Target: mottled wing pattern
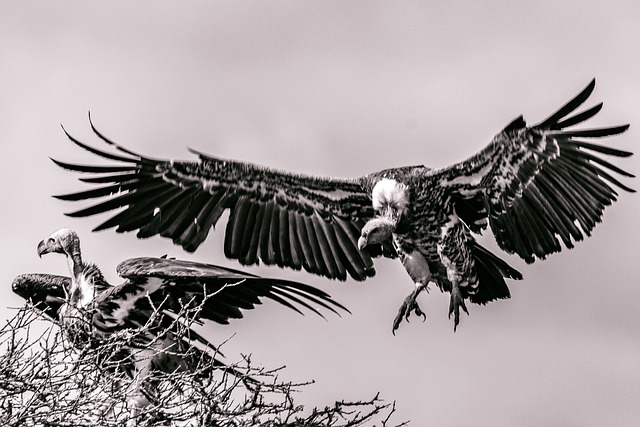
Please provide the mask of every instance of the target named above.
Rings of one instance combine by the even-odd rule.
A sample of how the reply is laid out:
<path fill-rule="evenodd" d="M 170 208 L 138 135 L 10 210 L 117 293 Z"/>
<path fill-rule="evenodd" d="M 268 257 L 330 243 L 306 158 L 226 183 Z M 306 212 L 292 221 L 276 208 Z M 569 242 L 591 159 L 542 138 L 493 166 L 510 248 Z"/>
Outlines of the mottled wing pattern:
<path fill-rule="evenodd" d="M 250 310 L 261 303 L 261 298 L 271 299 L 302 314 L 305 309 L 322 316 L 321 310 L 328 310 L 339 315 L 337 309 L 349 311 L 324 292 L 311 286 L 291 281 L 265 278 L 213 265 L 161 258 L 134 258 L 121 263 L 117 268 L 118 273 L 127 280 L 107 293 L 101 295 L 102 302 L 97 303 L 104 314 L 102 323 L 129 327 L 138 327 L 147 322 L 153 310 L 160 308 L 177 315 L 183 308 L 193 308 L 202 305 L 197 318 L 207 319 L 226 325 L 230 319 L 242 318 L 242 310 Z"/>
<path fill-rule="evenodd" d="M 188 351 L 192 341 L 198 341 L 206 348 L 217 350 L 211 343 L 191 328 L 180 331 L 181 340 L 175 341 L 165 335 L 160 336 L 168 331 L 177 332 L 174 317 L 162 315 L 172 311 L 164 308 L 164 302 L 158 299 L 159 293 L 154 291 L 154 283 L 133 287 L 128 284 L 107 288 L 99 293 L 86 311 L 68 310 L 60 314 L 60 308 L 67 304 L 67 291 L 71 285 L 71 277 L 34 273 L 19 275 L 14 280 L 12 286 L 14 292 L 27 300 L 50 317 L 52 321 L 59 321 L 71 343 L 82 346 L 90 342 L 98 345 L 102 344 L 102 339 L 110 337 L 113 333 L 130 328 L 135 329 L 145 325 L 144 333 L 133 333 L 127 340 L 127 344 L 114 353 L 101 355 L 108 359 L 107 369 L 112 370 L 117 366 L 132 377 L 135 373 L 134 364 L 139 368 L 144 366 L 145 371 L 152 365 L 164 372 L 171 372 L 186 366 L 195 366 L 201 357 L 233 373 L 237 371 L 227 367 L 223 362 L 197 351 Z M 165 344 L 171 351 L 165 354 L 159 344 Z M 157 307 L 159 316 L 153 317 L 153 312 Z M 136 352 L 131 353 L 131 347 L 137 347 Z M 83 314 L 89 317 L 91 322 L 87 322 Z"/>
<path fill-rule="evenodd" d="M 624 132 L 629 125 L 575 130 L 569 128 L 594 116 L 601 109 L 602 103 L 578 113 L 574 112 L 591 94 L 596 83 L 592 81 L 581 93 L 541 123 L 529 128 L 521 116 L 501 131 L 483 151 L 463 162 L 434 172 L 433 176 L 456 200 L 456 210 L 475 232 L 486 226 L 487 220 L 500 247 L 510 253 L 515 253 L 530 263 L 537 258 L 544 259 L 548 254 L 562 250 L 561 242 L 569 249 L 574 243 L 589 235 L 602 216 L 604 208 L 617 199 L 616 187 L 631 192 L 635 191 L 620 182 L 611 172 L 628 177 L 634 176 L 607 161 L 601 156 L 628 157 L 632 153 L 593 143 L 589 139 L 611 136 Z"/>
<path fill-rule="evenodd" d="M 58 320 L 58 312 L 60 308 L 65 302 L 66 295 L 65 290 L 70 288 L 71 281 L 70 277 L 48 274 L 36 273 L 18 275 L 12 282 L 12 288 L 13 292 L 30 302 L 37 308 L 54 320 Z"/>
<path fill-rule="evenodd" d="M 195 251 L 226 209 L 230 210 L 224 245 L 225 255 L 246 265 L 256 264 L 261 260 L 264 264 L 301 269 L 333 279 L 346 280 L 347 274 L 357 280 L 362 280 L 375 274 L 370 254 L 356 249 L 361 227 L 374 213 L 365 179 L 333 179 L 288 173 L 240 162 L 223 160 L 200 154 L 198 162 L 163 161 L 144 157 L 126 149 L 105 138 L 91 125 L 96 135 L 121 153 L 115 154 L 93 148 L 66 134 L 77 145 L 97 155 L 115 162 L 109 166 L 85 166 L 54 161 L 64 169 L 97 175 L 80 180 L 101 186 L 95 189 L 56 197 L 64 200 L 107 199 L 87 208 L 68 214 L 75 217 L 84 217 L 121 208 L 123 209 L 94 230 L 116 227 L 117 232 L 137 231 L 137 237 L 144 238 L 158 234 L 171 239 L 188 251 Z"/>

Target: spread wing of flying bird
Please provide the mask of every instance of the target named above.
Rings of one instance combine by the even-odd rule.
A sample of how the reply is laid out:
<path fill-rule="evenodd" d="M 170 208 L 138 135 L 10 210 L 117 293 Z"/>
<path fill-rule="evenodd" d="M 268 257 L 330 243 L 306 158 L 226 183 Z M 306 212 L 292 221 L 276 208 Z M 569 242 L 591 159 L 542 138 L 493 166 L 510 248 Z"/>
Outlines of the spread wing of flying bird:
<path fill-rule="evenodd" d="M 135 258 L 122 262 L 116 270 L 126 281 L 114 287 L 106 282 L 100 270 L 94 265 L 83 262 L 77 234 L 69 229 L 60 229 L 38 244 L 38 254 L 63 253 L 69 261 L 71 277 L 42 274 L 29 274 L 18 276 L 13 283 L 14 292 L 30 301 L 52 318 L 57 318 L 72 342 L 79 346 L 94 342 L 123 330 L 141 328 L 145 332 L 136 336 L 124 360 L 134 359 L 134 363 L 121 367 L 134 379 L 138 374 L 142 379 L 155 369 L 167 373 L 195 368 L 196 362 L 175 353 L 175 349 L 187 349 L 196 342 L 211 349 L 216 348 L 192 328 L 186 337 L 178 339 L 171 332 L 176 326 L 175 319 L 186 313 L 193 313 L 195 322 L 205 319 L 221 324 L 227 324 L 229 320 L 243 317 L 242 310 L 249 310 L 260 304 L 262 298 L 268 298 L 302 314 L 305 309 L 322 316 L 322 309 L 338 314 L 338 310 L 348 310 L 317 288 L 292 281 L 264 278 L 235 270 L 207 264 L 160 258 Z M 135 396 L 134 405 L 141 406 L 149 403 L 144 394 Z M 216 361 L 216 365 L 224 367 L 222 362 Z M 170 348 L 172 352 L 163 351 Z"/>
<path fill-rule="evenodd" d="M 415 298 L 431 281 L 451 296 L 450 311 L 457 327 L 460 308 L 466 311 L 465 300 L 481 304 L 510 295 L 504 278 L 521 279 L 520 273 L 478 244 L 473 236 L 489 226 L 501 248 L 531 263 L 587 237 L 601 218 L 604 208 L 617 199 L 617 189 L 633 192 L 614 175 L 633 176 L 608 161 L 607 157 L 628 157 L 631 153 L 596 143 L 592 140 L 625 132 L 627 125 L 590 129 L 572 128 L 599 113 L 602 103 L 577 112 L 595 88 L 595 79 L 574 98 L 538 125 L 528 126 L 520 116 L 497 134 L 485 149 L 463 162 L 436 171 L 423 166 L 393 168 L 351 179 L 324 178 L 279 171 L 248 163 L 220 159 L 197 152 L 198 161 L 165 161 L 139 155 L 109 140 L 91 125 L 96 135 L 116 151 L 112 152 L 96 149 L 66 134 L 77 145 L 114 163 L 106 166 L 89 166 L 53 161 L 64 169 L 96 175 L 80 179 L 99 186 L 93 189 L 54 197 L 65 200 L 107 199 L 67 215 L 83 217 L 123 208 L 94 230 L 113 228 L 118 232 L 136 231 L 139 238 L 160 234 L 189 251 L 195 251 L 227 208 L 230 212 L 225 234 L 224 254 L 246 265 L 258 263 L 301 269 L 333 279 L 346 280 L 347 274 L 359 281 L 375 274 L 371 256 L 399 257 L 417 287 L 402 305 L 394 324 L 394 332 L 402 319 L 412 312 L 422 314 Z"/>

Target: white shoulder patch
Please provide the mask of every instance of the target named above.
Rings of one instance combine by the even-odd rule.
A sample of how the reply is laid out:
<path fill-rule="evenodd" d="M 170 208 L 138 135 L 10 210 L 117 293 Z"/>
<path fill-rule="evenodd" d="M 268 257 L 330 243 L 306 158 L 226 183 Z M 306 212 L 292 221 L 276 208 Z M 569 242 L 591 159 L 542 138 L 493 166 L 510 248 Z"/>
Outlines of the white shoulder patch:
<path fill-rule="evenodd" d="M 407 208 L 409 201 L 409 197 L 407 193 L 407 186 L 392 179 L 384 178 L 377 182 L 372 191 L 372 204 L 374 209 L 378 211 L 386 206 L 390 206 L 396 210 L 401 214 Z"/>
<path fill-rule="evenodd" d="M 143 291 L 134 294 L 130 294 L 125 298 L 117 300 L 118 307 L 111 313 L 111 317 L 115 320 L 114 324 L 121 324 L 135 306 L 138 300 L 145 298 L 163 286 L 165 280 L 151 276 L 143 287 Z"/>

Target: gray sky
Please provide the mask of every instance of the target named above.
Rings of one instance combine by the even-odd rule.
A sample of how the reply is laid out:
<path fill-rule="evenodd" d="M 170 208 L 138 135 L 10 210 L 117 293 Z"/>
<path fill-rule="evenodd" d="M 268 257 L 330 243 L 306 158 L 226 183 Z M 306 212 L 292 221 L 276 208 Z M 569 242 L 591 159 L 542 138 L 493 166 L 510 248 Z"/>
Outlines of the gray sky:
<path fill-rule="evenodd" d="M 84 141 L 93 142 L 86 115 L 89 109 L 99 130 L 128 148 L 157 157 L 188 159 L 187 146 L 218 156 L 319 175 L 357 176 L 384 168 L 420 163 L 437 168 L 465 158 L 482 148 L 496 132 L 521 113 L 531 124 L 544 118 L 597 77 L 592 103 L 604 101 L 606 106 L 591 125 L 632 124 L 630 131 L 605 143 L 636 152 L 640 138 L 640 2 L 526 2 L 322 1 L 273 1 L 265 2 L 229 1 L 173 2 L 3 1 L 0 7 L 0 151 L 4 207 L 0 212 L 3 229 L 0 318 L 5 319 L 22 301 L 9 290 L 12 277 L 25 272 L 67 273 L 61 257 L 37 258 L 36 243 L 60 227 L 69 226 L 80 234 L 86 260 L 100 265 L 108 279 L 116 283 L 115 265 L 129 257 L 162 255 L 239 267 L 222 256 L 222 232 L 217 233 L 195 254 L 189 255 L 162 238 L 138 241 L 133 234 L 90 233 L 100 218 L 74 219 L 62 215 L 81 206 L 54 200 L 50 195 L 85 189 L 75 176 L 54 166 L 48 156 L 67 161 L 94 162 L 94 157 L 69 143 L 59 125 Z M 623 193 L 590 238 L 575 248 L 530 266 L 503 253 L 505 259 L 525 275 L 524 282 L 511 282 L 512 300 L 471 307 L 455 334 L 447 317 L 448 296 L 435 291 L 420 298 L 429 320 L 403 324 L 396 337 L 391 335 L 391 319 L 413 285 L 398 261 L 377 260 L 377 277 L 364 283 L 342 283 L 275 268 L 252 268 L 257 274 L 289 278 L 322 287 L 351 309 L 354 315 L 323 320 L 290 312 L 268 303 L 228 327 L 212 330 L 211 336 L 220 340 L 237 333 L 226 348 L 228 354 L 253 353 L 253 360 L 269 367 L 287 365 L 283 380 L 317 380 L 299 396 L 300 403 L 326 405 L 337 399 L 365 399 L 380 391 L 384 399 L 397 401 L 397 420 L 412 419 L 412 425 L 568 426 L 640 425 L 640 320 L 639 197 Z M 636 175 L 640 168 L 638 157 L 616 162 Z M 489 233 L 480 240 L 495 249 Z"/>

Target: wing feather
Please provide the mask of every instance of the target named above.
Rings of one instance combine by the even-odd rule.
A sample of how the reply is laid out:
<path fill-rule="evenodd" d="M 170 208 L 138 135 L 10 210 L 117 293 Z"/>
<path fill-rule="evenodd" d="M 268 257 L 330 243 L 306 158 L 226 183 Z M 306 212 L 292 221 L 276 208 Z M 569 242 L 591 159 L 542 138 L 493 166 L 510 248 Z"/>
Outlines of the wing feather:
<path fill-rule="evenodd" d="M 273 210 L 271 217 L 270 231 L 267 236 L 268 242 L 268 250 L 273 253 L 274 263 L 280 267 L 284 267 L 283 256 L 282 250 L 280 248 L 281 237 L 280 222 L 281 212 L 283 211 L 278 203 L 274 203 Z"/>
<path fill-rule="evenodd" d="M 573 112 L 589 98 L 595 88 L 595 79 L 593 79 L 582 91 L 549 117 L 541 122 L 538 126 L 542 128 L 556 129 L 558 122 Z"/>
<path fill-rule="evenodd" d="M 247 235 L 248 239 L 247 238 L 248 245 L 246 246 L 242 256 L 239 260 L 246 265 L 251 265 L 258 262 L 258 258 L 257 254 L 261 229 L 265 210 L 265 204 L 260 202 L 257 206 L 257 210 L 251 222 L 247 226 L 252 228 L 252 231 Z"/>
<path fill-rule="evenodd" d="M 555 190 L 559 192 L 563 199 L 567 201 L 572 208 L 571 212 L 580 225 L 585 230 L 590 230 L 595 223 L 595 220 L 590 217 L 591 216 L 589 203 L 580 196 L 580 190 L 572 187 L 567 181 L 567 177 L 562 177 L 555 169 L 551 169 L 546 172 L 552 180 Z"/>
<path fill-rule="evenodd" d="M 197 248 L 206 238 L 211 228 L 214 227 L 225 208 L 220 208 L 220 206 L 224 206 L 228 199 L 226 193 L 217 193 L 209 197 L 202 208 L 195 217 L 193 222 L 185 232 L 180 237 L 180 243 L 187 252 L 194 252 Z"/>
<path fill-rule="evenodd" d="M 541 205 L 537 204 L 534 194 L 534 190 L 523 195 L 522 201 L 525 205 L 524 211 L 528 213 L 533 223 L 536 230 L 540 235 L 543 241 L 543 247 L 551 246 L 558 251 L 561 249 L 560 243 L 556 235 L 560 233 L 559 225 L 555 221 L 552 215 L 546 215 L 545 211 L 541 208 L 545 203 Z M 544 253 L 539 256 L 544 256 Z"/>
<path fill-rule="evenodd" d="M 600 103 L 584 111 L 573 116 L 557 122 L 554 127 L 554 129 L 560 129 L 567 128 L 576 124 L 581 123 L 589 119 L 597 114 L 603 107 L 603 103 Z"/>
<path fill-rule="evenodd" d="M 560 236 L 564 245 L 568 248 L 572 248 L 573 246 L 570 236 L 571 234 L 572 223 L 568 223 L 566 217 L 557 215 L 560 208 L 551 197 L 545 198 L 540 192 L 537 183 L 533 183 L 527 195 L 531 200 L 531 205 L 536 207 L 538 216 L 547 220 L 547 225 L 551 234 Z"/>
<path fill-rule="evenodd" d="M 248 198 L 244 196 L 240 196 L 237 202 L 233 208 L 235 210 L 234 215 L 231 215 L 228 224 L 228 230 L 225 236 L 225 256 L 232 258 L 237 258 L 242 253 L 243 243 L 243 239 L 246 228 L 247 217 L 253 205 L 249 202 Z"/>
<path fill-rule="evenodd" d="M 313 228 L 313 233 L 316 237 L 320 249 L 319 253 L 326 268 L 327 275 L 331 278 L 337 278 L 338 274 L 338 269 L 336 263 L 336 258 L 339 254 L 334 253 L 329 243 L 328 238 L 325 234 L 324 229 L 320 223 L 322 220 L 315 214 L 310 217 L 310 222 Z"/>
<path fill-rule="evenodd" d="M 140 228 L 138 234 L 139 237 L 144 238 L 159 234 L 165 237 L 171 237 L 166 231 L 166 228 L 179 218 L 185 206 L 177 201 L 183 197 L 190 201 L 194 195 L 193 191 L 189 191 L 186 195 L 180 192 L 173 192 L 170 197 L 166 196 L 159 201 L 154 209 L 152 220 Z"/>
<path fill-rule="evenodd" d="M 331 260 L 334 262 L 336 270 L 336 277 L 340 280 L 345 280 L 347 271 L 344 265 L 345 263 L 349 262 L 341 248 L 337 240 L 335 229 L 326 221 L 318 220 L 317 223 L 321 227 L 326 238 L 332 254 Z"/>
<path fill-rule="evenodd" d="M 305 214 L 299 213 L 294 214 L 295 219 L 295 223 L 294 227 L 297 233 L 297 241 L 300 245 L 301 251 L 299 252 L 302 256 L 302 265 L 305 270 L 311 273 L 322 274 L 316 260 L 312 246 L 311 240 L 308 235 L 304 215 Z"/>
<path fill-rule="evenodd" d="M 249 310 L 260 304 L 262 298 L 271 299 L 303 315 L 302 308 L 324 317 L 320 310 L 327 310 L 339 315 L 339 310 L 349 311 L 324 292 L 314 287 L 293 281 L 264 278 L 247 273 L 214 265 L 161 258 L 134 258 L 123 262 L 117 268 L 118 273 L 127 280 L 103 298 L 107 301 L 131 301 L 132 295 L 150 294 L 150 301 L 158 305 L 163 303 L 163 308 L 177 313 L 189 300 L 193 304 L 204 304 L 201 317 L 221 323 L 228 323 L 228 318 L 242 318 L 241 309 Z M 130 304 L 112 304 L 112 308 L 126 306 L 130 310 L 142 309 L 141 304 L 148 304 L 148 299 L 139 298 L 140 303 Z M 162 280 L 162 286 L 158 286 L 154 280 Z M 118 315 L 123 318 L 128 315 L 123 312 Z"/>
<path fill-rule="evenodd" d="M 137 166 L 102 166 L 80 165 L 72 164 L 59 161 L 51 158 L 52 161 L 58 166 L 64 169 L 77 172 L 96 173 L 128 172 L 137 170 Z"/>
<path fill-rule="evenodd" d="M 543 196 L 548 200 L 554 201 L 556 206 L 559 208 L 558 213 L 562 218 L 567 226 L 571 231 L 571 235 L 575 241 L 579 241 L 583 239 L 582 233 L 576 224 L 572 211 L 572 207 L 567 200 L 563 197 L 561 193 L 554 188 L 553 182 L 548 179 L 546 174 L 539 176 L 537 180 L 541 184 L 539 187 Z"/>
<path fill-rule="evenodd" d="M 70 289 L 71 281 L 70 277 L 39 273 L 32 273 L 30 274 L 22 274 L 14 278 L 12 285 L 13 292 L 30 302 L 35 307 L 40 310 L 52 319 L 57 321 L 58 311 L 65 301 L 66 289 Z"/>
<path fill-rule="evenodd" d="M 324 262 L 322 251 L 316 234 L 313 225 L 312 218 L 308 215 L 304 214 L 300 216 L 302 219 L 302 227 L 306 234 L 309 247 L 317 269 L 318 273 L 324 276 L 332 278 Z"/>
<path fill-rule="evenodd" d="M 305 268 L 308 272 L 308 267 L 307 258 L 304 253 L 298 232 L 297 221 L 298 214 L 293 211 L 287 211 L 286 217 L 287 215 L 288 234 L 289 240 L 288 238 L 290 260 L 290 264 L 294 269 L 299 270 L 303 267 L 303 260 L 304 262 Z"/>
<path fill-rule="evenodd" d="M 374 275 L 373 262 L 367 251 L 358 250 L 347 243 L 354 239 L 358 239 L 360 234 L 359 230 L 364 226 L 364 222 L 359 221 L 353 222 L 344 221 L 337 217 L 336 222 L 339 226 L 336 230 L 343 251 L 351 261 L 350 266 L 356 268 L 358 276 L 364 280 L 364 278 Z"/>
<path fill-rule="evenodd" d="M 566 129 L 594 117 L 601 109 L 603 104 L 598 104 L 581 112 L 573 114 L 577 108 L 585 102 L 595 88 L 594 80 L 584 90 L 553 114 L 537 125 L 528 128 L 521 117 L 508 126 L 480 153 L 461 163 L 433 172 L 433 176 L 455 198 L 477 200 L 464 206 L 477 208 L 464 210 L 465 221 L 477 222 L 479 216 L 487 219 L 500 247 L 508 252 L 517 254 L 528 262 L 544 258 L 551 253 L 560 251 L 563 245 L 569 248 L 573 247 L 573 242 L 590 235 L 593 229 L 601 220 L 604 208 L 617 199 L 616 187 L 629 192 L 635 191 L 621 183 L 613 174 L 629 177 L 634 176 L 600 156 L 627 157 L 632 153 L 585 141 L 584 138 L 601 138 L 617 135 L 627 130 L 628 125 L 588 129 Z"/>
<path fill-rule="evenodd" d="M 181 239 L 184 234 L 187 230 L 194 222 L 197 215 L 203 208 L 206 203 L 210 198 L 207 194 L 201 192 L 193 191 L 191 197 L 187 199 L 186 207 L 181 211 L 179 216 L 173 221 L 167 224 L 164 233 L 172 238 L 175 244 L 180 244 L 182 240 Z"/>
<path fill-rule="evenodd" d="M 272 265 L 275 264 L 275 255 L 272 246 L 270 248 L 270 236 L 272 232 L 271 228 L 272 226 L 272 217 L 275 203 L 272 199 L 264 203 L 265 207 L 260 230 L 258 237 L 260 241 L 260 257 L 263 262 L 268 265 Z"/>
<path fill-rule="evenodd" d="M 301 269 L 331 278 L 346 280 L 347 274 L 359 281 L 374 274 L 373 265 L 367 254 L 360 254 L 357 247 L 360 226 L 374 216 L 368 178 L 348 179 L 325 178 L 278 171 L 251 164 L 220 159 L 190 150 L 200 158 L 195 162 L 165 161 L 142 156 L 115 143 L 99 132 L 91 121 L 91 128 L 102 141 L 120 153 L 116 154 L 89 146 L 64 132 L 73 143 L 93 154 L 113 162 L 106 166 L 88 166 L 54 161 L 59 167 L 93 176 L 83 179 L 99 187 L 84 191 L 56 196 L 64 201 L 98 200 L 91 205 L 68 214 L 75 217 L 90 216 L 118 209 L 122 209 L 98 226 L 96 230 L 115 228 L 117 232 L 136 231 L 140 239 L 158 234 L 171 240 L 192 253 L 202 244 L 225 210 L 231 210 L 225 233 L 225 255 L 246 265 L 258 263 Z M 347 233 L 342 223 L 349 224 Z"/>

